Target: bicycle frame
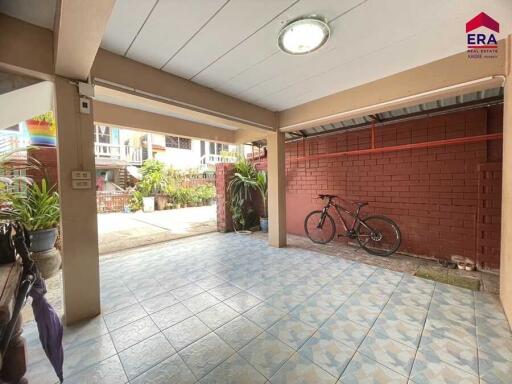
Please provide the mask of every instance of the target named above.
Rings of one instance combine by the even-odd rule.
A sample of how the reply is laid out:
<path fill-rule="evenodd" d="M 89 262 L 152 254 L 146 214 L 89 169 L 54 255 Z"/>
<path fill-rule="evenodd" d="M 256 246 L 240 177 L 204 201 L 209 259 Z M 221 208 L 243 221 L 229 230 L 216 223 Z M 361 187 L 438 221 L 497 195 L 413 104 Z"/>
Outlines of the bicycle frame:
<path fill-rule="evenodd" d="M 342 236 L 353 237 L 355 232 L 355 227 L 359 223 L 368 229 L 372 232 L 374 232 L 374 230 L 361 220 L 359 216 L 362 206 L 358 206 L 355 213 L 347 209 L 341 205 L 334 202 L 332 202 L 332 198 L 329 198 L 327 204 L 323 207 L 322 212 L 322 218 L 318 225 L 319 228 L 323 226 L 323 223 L 325 219 L 325 215 L 329 210 L 332 206 L 334 208 L 344 228 L 345 232 L 344 234 L 338 234 L 338 236 Z M 346 222 L 341 213 L 340 210 L 353 218 L 351 228 L 349 229 Z"/>

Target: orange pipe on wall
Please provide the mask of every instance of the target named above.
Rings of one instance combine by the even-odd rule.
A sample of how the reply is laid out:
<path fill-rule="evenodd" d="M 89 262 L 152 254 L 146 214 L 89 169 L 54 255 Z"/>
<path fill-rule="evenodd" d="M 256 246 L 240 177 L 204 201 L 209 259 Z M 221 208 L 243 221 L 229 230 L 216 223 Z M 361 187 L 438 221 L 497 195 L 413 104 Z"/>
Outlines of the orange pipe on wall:
<path fill-rule="evenodd" d="M 502 133 L 493 133 L 495 134 L 490 134 L 449 139 L 434 141 L 400 145 L 349 151 L 328 153 L 322 154 L 299 157 L 288 159 L 292 162 L 296 162 L 308 160 L 314 160 L 326 158 L 331 158 L 356 155 L 361 155 L 379 153 L 392 152 L 405 150 L 437 147 L 447 145 L 454 145 L 479 142 L 495 140 L 500 140 L 504 137 Z"/>

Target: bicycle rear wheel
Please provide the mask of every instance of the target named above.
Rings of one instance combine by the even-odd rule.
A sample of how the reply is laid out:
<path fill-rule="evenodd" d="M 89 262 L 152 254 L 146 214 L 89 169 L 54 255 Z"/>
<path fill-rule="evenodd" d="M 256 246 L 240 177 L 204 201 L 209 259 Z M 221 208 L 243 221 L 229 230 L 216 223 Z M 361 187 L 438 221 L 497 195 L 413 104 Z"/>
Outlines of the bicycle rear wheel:
<path fill-rule="evenodd" d="M 398 250 L 401 242 L 401 234 L 397 225 L 390 219 L 384 216 L 370 216 L 361 220 L 356 229 L 356 238 L 361 247 L 368 253 L 379 256 L 389 256 Z"/>
<path fill-rule="evenodd" d="M 322 211 L 313 211 L 307 215 L 305 219 L 304 226 L 305 232 L 309 239 L 315 243 L 321 244 L 325 244 L 333 240 L 335 235 L 336 229 L 335 223 L 333 219 L 329 214 Z"/>

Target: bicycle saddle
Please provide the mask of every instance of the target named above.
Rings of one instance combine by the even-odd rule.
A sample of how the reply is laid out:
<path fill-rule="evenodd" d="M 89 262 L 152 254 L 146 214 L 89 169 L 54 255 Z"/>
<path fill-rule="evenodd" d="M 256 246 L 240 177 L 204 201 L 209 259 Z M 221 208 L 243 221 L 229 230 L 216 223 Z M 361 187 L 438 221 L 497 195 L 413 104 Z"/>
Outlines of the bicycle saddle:
<path fill-rule="evenodd" d="M 351 203 L 360 207 L 362 207 L 368 205 L 368 202 L 356 201 L 350 201 Z"/>
<path fill-rule="evenodd" d="M 335 195 L 323 194 L 319 194 L 318 196 L 323 199 L 324 198 L 336 198 L 339 196 Z"/>

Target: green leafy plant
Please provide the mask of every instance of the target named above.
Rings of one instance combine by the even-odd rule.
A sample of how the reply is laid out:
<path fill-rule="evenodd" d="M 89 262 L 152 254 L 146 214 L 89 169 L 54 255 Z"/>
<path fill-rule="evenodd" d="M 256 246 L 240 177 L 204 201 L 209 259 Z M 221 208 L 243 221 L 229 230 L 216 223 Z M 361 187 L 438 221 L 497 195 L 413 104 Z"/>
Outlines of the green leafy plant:
<path fill-rule="evenodd" d="M 230 208 L 235 229 L 246 230 L 252 226 L 254 219 L 254 211 L 252 205 L 252 192 L 255 188 L 255 181 L 257 176 L 257 172 L 253 164 L 245 159 L 240 159 L 234 166 L 234 172 L 228 185 L 228 189 L 230 196 Z"/>
<path fill-rule="evenodd" d="M 22 223 L 29 231 L 34 231 L 54 228 L 58 226 L 60 219 L 60 213 L 59 196 L 52 186 L 49 188 L 45 179 L 43 179 L 40 184 L 35 183 L 27 188 L 26 195 L 16 197 L 12 203 L 12 209 L 15 219 Z"/>
<path fill-rule="evenodd" d="M 255 186 L 256 188 L 259 192 L 261 196 L 263 204 L 263 210 L 264 214 L 263 218 L 267 218 L 268 217 L 267 206 L 268 192 L 267 173 L 264 171 L 259 171 L 256 176 L 255 182 Z"/>
<path fill-rule="evenodd" d="M 143 162 L 141 169 L 142 178 L 141 185 L 142 192 L 145 192 L 154 195 L 165 191 L 168 182 L 166 166 L 163 162 L 154 159 L 150 159 Z"/>

